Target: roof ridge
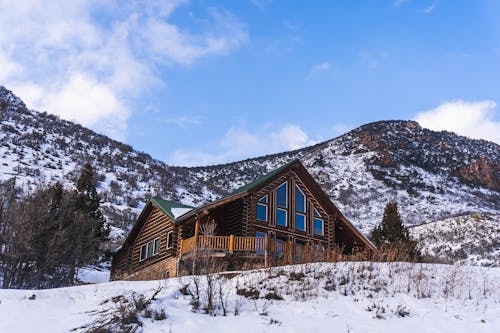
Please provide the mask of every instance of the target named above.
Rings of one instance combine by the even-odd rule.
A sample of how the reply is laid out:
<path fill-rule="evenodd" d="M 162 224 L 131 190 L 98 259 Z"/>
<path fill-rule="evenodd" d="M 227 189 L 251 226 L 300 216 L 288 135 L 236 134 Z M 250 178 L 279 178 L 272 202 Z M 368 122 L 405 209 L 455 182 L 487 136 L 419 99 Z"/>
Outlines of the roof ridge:
<path fill-rule="evenodd" d="M 240 193 L 250 189 L 258 185 L 284 170 L 297 162 L 301 162 L 298 158 L 294 158 L 288 162 L 276 168 L 248 183 L 236 189 L 229 193 L 226 197 L 232 196 L 232 195 Z"/>
<path fill-rule="evenodd" d="M 191 210 L 197 208 L 195 207 L 183 204 L 182 203 L 164 199 L 158 196 L 153 196 L 155 197 L 151 197 L 150 201 L 152 202 L 169 217 L 173 220 L 177 218 L 172 209 L 179 208 L 188 208 Z"/>

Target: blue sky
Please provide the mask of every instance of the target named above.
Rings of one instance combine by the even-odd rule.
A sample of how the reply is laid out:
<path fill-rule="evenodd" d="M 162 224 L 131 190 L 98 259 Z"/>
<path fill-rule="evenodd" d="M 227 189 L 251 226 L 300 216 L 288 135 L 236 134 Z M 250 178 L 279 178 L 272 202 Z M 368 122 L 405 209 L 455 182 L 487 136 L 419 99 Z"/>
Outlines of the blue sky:
<path fill-rule="evenodd" d="M 429 0 L 363 1 L 171 1 L 103 2 L 78 0 L 70 3 L 41 3 L 36 1 L 20 0 L 16 7 L 0 0 L 0 83 L 13 90 L 33 108 L 54 113 L 116 138 L 171 164 L 192 165 L 220 163 L 297 148 L 332 138 L 367 122 L 391 119 L 417 119 L 425 128 L 452 130 L 464 135 L 500 142 L 500 118 L 497 111 L 500 98 L 500 2 L 494 0 L 462 1 Z"/>

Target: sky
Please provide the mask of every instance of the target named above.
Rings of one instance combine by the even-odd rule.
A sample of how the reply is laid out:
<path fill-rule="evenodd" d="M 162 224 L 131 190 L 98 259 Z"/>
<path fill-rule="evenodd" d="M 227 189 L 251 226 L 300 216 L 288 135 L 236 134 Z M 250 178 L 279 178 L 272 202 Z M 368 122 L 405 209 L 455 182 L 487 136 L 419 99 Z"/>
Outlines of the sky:
<path fill-rule="evenodd" d="M 449 130 L 466 136 L 500 142 L 500 1 L 492 0 L 465 1 L 453 0 L 301 1 L 270 0 L 212 1 L 208 0 L 124 1 L 74 0 L 70 1 L 0 0 L 0 83 L 22 98 L 30 108 L 55 114 L 126 143 L 169 164 L 190 166 L 216 164 L 299 148 L 330 139 L 368 122 L 393 119 L 416 120 L 423 126 L 435 130 Z"/>

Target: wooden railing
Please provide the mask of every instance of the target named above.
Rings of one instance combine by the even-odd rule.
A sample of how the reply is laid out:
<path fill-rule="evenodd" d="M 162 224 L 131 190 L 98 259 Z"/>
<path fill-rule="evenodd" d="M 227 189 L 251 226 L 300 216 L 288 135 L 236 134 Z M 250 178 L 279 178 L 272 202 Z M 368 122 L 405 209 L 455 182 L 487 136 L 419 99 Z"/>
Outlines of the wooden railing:
<path fill-rule="evenodd" d="M 235 240 L 234 245 L 234 251 L 264 251 L 265 249 L 265 245 L 266 241 L 265 238 L 247 237 L 235 237 L 234 240 Z"/>
<path fill-rule="evenodd" d="M 225 250 L 229 249 L 229 236 L 198 236 L 198 248 L 204 249 L 215 250 Z"/>
<path fill-rule="evenodd" d="M 206 236 L 200 235 L 198 236 L 194 236 L 186 239 L 182 239 L 180 245 L 180 253 L 181 255 L 192 251 L 196 249 L 219 251 L 228 251 L 229 253 L 238 252 L 256 252 L 256 254 L 264 254 L 266 247 L 266 238 L 248 237 L 241 237 L 232 235 L 228 236 Z"/>

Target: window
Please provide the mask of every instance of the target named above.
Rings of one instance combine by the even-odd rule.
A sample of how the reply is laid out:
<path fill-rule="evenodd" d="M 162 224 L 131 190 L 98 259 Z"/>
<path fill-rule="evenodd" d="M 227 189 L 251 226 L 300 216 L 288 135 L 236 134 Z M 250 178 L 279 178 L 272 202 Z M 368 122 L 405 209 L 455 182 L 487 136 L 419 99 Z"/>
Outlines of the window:
<path fill-rule="evenodd" d="M 302 262 L 304 258 L 305 241 L 301 240 L 296 240 L 295 243 L 295 261 L 300 262 Z"/>
<path fill-rule="evenodd" d="M 306 211 L 306 203 L 305 196 L 301 189 L 297 186 L 294 188 L 296 189 L 295 193 L 296 209 L 299 212 L 305 213 Z"/>
<path fill-rule="evenodd" d="M 258 200 L 256 210 L 256 218 L 258 221 L 267 222 L 268 220 L 268 196 L 266 195 L 264 196 Z"/>
<path fill-rule="evenodd" d="M 141 245 L 140 252 L 140 256 L 139 261 L 142 261 L 146 259 L 146 249 L 147 245 L 146 244 L 142 246 Z"/>
<path fill-rule="evenodd" d="M 315 244 L 314 247 L 314 255 L 313 253 L 314 260 L 316 260 L 320 261 L 325 260 L 325 246 L 321 244 Z"/>
<path fill-rule="evenodd" d="M 166 249 L 171 249 L 173 246 L 173 231 L 169 231 L 167 234 L 167 242 Z"/>
<path fill-rule="evenodd" d="M 283 255 L 285 241 L 281 239 L 277 238 L 276 241 L 276 247 L 275 256 L 280 257 Z"/>
<path fill-rule="evenodd" d="M 324 222 L 320 215 L 316 209 L 314 209 L 313 232 L 317 235 L 324 235 Z"/>
<path fill-rule="evenodd" d="M 288 216 L 287 211 L 286 209 L 278 208 L 277 209 L 276 219 L 276 223 L 279 227 L 280 226 L 286 227 L 288 225 L 287 214 Z"/>
<path fill-rule="evenodd" d="M 277 187 L 277 196 L 276 203 L 277 201 L 277 206 L 282 208 L 286 208 L 288 207 L 287 192 L 287 182 L 284 182 L 284 183 Z"/>
<path fill-rule="evenodd" d="M 154 240 L 154 244 L 153 255 L 157 255 L 159 253 L 160 245 L 160 238 L 158 238 Z"/>
<path fill-rule="evenodd" d="M 276 225 L 284 227 L 288 227 L 288 209 L 287 211 L 288 203 L 288 197 L 287 182 L 284 182 L 277 188 L 276 193 L 276 206 L 277 204 L 276 213 Z"/>
<path fill-rule="evenodd" d="M 153 256 L 153 242 L 148 242 L 147 245 L 147 258 L 149 258 Z"/>
<path fill-rule="evenodd" d="M 295 220 L 295 228 L 298 230 L 302 231 L 306 231 L 306 202 L 304 193 L 301 190 L 298 186 L 295 186 L 295 205 L 296 209 Z"/>
<path fill-rule="evenodd" d="M 140 247 L 140 252 L 139 261 L 142 261 L 146 259 L 150 258 L 158 254 L 159 253 L 160 245 L 160 238 L 157 238 L 153 240 L 148 242 Z"/>
<path fill-rule="evenodd" d="M 317 251 L 325 251 L 325 246 L 320 244 L 315 244 L 314 246 L 314 250 Z"/>
<path fill-rule="evenodd" d="M 295 216 L 295 227 L 297 230 L 306 231 L 306 220 L 305 215 L 297 212 Z"/>
<path fill-rule="evenodd" d="M 256 234 L 256 238 L 261 239 L 265 239 L 266 235 L 266 233 L 257 231 Z M 266 250 L 262 248 L 258 248 L 257 250 L 256 248 L 256 254 L 263 255 L 265 251 Z M 263 246 L 265 246 L 265 244 L 264 240 L 261 241 L 257 243 L 260 244 Z"/>

